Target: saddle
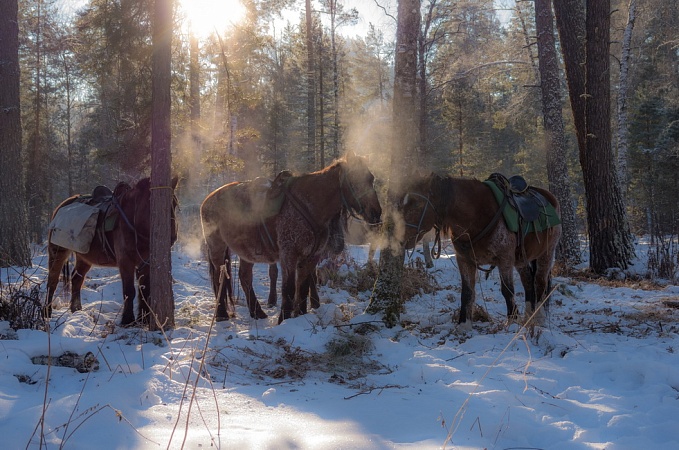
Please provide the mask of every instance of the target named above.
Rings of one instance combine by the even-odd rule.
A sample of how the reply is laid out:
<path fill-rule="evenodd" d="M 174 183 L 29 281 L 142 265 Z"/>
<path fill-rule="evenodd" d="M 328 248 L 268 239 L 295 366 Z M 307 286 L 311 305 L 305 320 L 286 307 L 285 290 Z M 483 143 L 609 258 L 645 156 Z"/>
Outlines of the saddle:
<path fill-rule="evenodd" d="M 98 209 L 99 213 L 97 224 L 97 228 L 98 232 L 105 232 L 112 231 L 115 225 L 119 213 L 117 208 L 113 207 L 114 197 L 119 197 L 122 193 L 130 188 L 127 183 L 121 182 L 116 187 L 115 192 L 106 186 L 102 185 L 95 187 L 91 195 L 87 195 L 81 196 L 78 200 Z"/>
<path fill-rule="evenodd" d="M 104 233 L 113 229 L 117 216 L 117 209 L 113 207 L 113 192 L 105 186 L 97 186 L 91 195 L 81 195 L 77 197 L 69 204 L 58 209 L 49 225 L 51 243 L 81 253 L 88 253 L 96 232 L 103 237 Z"/>
<path fill-rule="evenodd" d="M 540 192 L 528 185 L 522 176 L 516 175 L 508 178 L 500 173 L 493 173 L 484 183 L 491 187 L 497 200 L 501 205 L 506 202 L 504 213 L 505 220 L 510 231 L 517 232 L 521 229 L 523 235 L 532 232 L 542 231 L 560 223 L 556 210 Z"/>

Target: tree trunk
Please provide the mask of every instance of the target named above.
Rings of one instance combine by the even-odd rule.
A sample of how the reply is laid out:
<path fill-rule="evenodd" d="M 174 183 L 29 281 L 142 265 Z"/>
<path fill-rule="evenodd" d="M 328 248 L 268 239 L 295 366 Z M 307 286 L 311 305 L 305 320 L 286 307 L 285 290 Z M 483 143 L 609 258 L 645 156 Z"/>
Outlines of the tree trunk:
<path fill-rule="evenodd" d="M 610 0 L 601 0 L 594 2 L 587 2 L 586 25 L 586 77 L 587 95 L 585 111 L 586 117 L 586 147 L 584 156 L 581 152 L 581 161 L 587 199 L 587 211 L 590 240 L 590 267 L 597 273 L 601 273 L 610 268 L 626 269 L 634 254 L 634 250 L 624 206 L 611 143 L 610 54 Z"/>
<path fill-rule="evenodd" d="M 200 89 L 200 83 L 199 42 L 195 34 L 191 33 L 189 38 L 190 44 L 189 50 L 190 56 L 189 72 L 190 94 L 189 100 L 190 114 L 190 122 L 192 153 L 194 157 L 191 169 L 186 171 L 185 174 L 187 180 L 183 183 L 188 192 L 187 198 L 193 199 L 200 198 L 204 193 L 199 187 L 199 161 L 203 161 L 203 152 L 202 145 L 203 141 L 200 128 L 201 114 Z"/>
<path fill-rule="evenodd" d="M 631 54 L 631 46 L 632 34 L 636 18 L 636 0 L 630 0 L 629 5 L 628 21 L 623 36 L 620 64 L 617 113 L 618 117 L 617 129 L 618 141 L 618 150 L 617 155 L 619 179 L 622 183 L 623 189 L 623 198 L 626 198 L 626 188 L 628 185 L 628 171 L 627 167 L 628 153 L 628 127 L 627 106 L 628 84 L 628 74 L 630 66 Z"/>
<path fill-rule="evenodd" d="M 339 115 L 339 84 L 338 61 L 338 54 L 336 44 L 336 21 L 337 5 L 335 1 L 331 1 L 331 46 L 333 69 L 333 95 L 334 99 L 333 132 L 333 155 L 335 159 L 339 157 L 340 138 L 339 128 L 340 130 Z"/>
<path fill-rule="evenodd" d="M 586 146 L 585 139 L 585 22 L 584 6 L 582 0 L 554 0 L 553 4 L 565 67 L 569 95 L 579 149 L 582 155 Z"/>
<path fill-rule="evenodd" d="M 27 267 L 31 266 L 27 226 L 28 220 L 25 199 L 24 170 L 21 156 L 22 146 L 22 136 L 20 106 L 19 28 L 17 19 L 18 11 L 18 0 L 0 0 L 0 175 L 0 236 L 0 267 L 16 266 Z"/>
<path fill-rule="evenodd" d="M 575 209 L 571 192 L 571 187 L 566 160 L 566 145 L 562 112 L 562 103 L 558 61 L 555 42 L 552 10 L 550 0 L 535 0 L 535 8 L 538 51 L 538 62 L 543 110 L 543 119 L 545 131 L 548 140 L 545 144 L 547 148 L 547 168 L 549 183 L 549 190 L 555 195 L 561 206 L 562 234 L 557 253 L 557 259 L 568 267 L 581 263 L 581 257 Z"/>
<path fill-rule="evenodd" d="M 402 191 L 401 180 L 416 151 L 418 140 L 418 110 L 416 77 L 418 66 L 418 38 L 420 30 L 420 0 L 398 0 L 397 39 L 396 45 L 392 133 L 393 137 L 387 205 L 385 205 L 385 226 L 389 244 L 381 250 L 378 277 L 367 311 L 370 314 L 382 313 L 383 320 L 389 328 L 399 324 L 401 305 L 400 301 L 401 285 L 405 252 L 403 245 L 394 235 L 395 214 L 398 199 L 393 197 Z"/>
<path fill-rule="evenodd" d="M 150 275 L 151 297 L 147 300 L 151 315 L 147 318 L 149 327 L 152 331 L 174 327 L 174 301 L 172 287 L 171 264 L 171 213 L 173 192 L 171 186 L 171 124 L 170 120 L 171 100 L 170 94 L 172 21 L 172 0 L 155 0 L 154 17 L 152 75 L 152 103 L 151 206 Z"/>
<path fill-rule="evenodd" d="M 306 34 L 307 56 L 307 147 L 307 157 L 309 162 L 314 161 L 316 128 L 315 117 L 315 68 L 313 46 L 313 27 L 311 1 L 306 0 Z"/>
<path fill-rule="evenodd" d="M 569 86 L 569 91 L 578 140 L 580 160 L 585 187 L 587 219 L 589 237 L 590 267 L 595 273 L 603 273 L 610 268 L 626 269 L 634 255 L 634 250 L 618 177 L 614 162 L 611 143 L 610 106 L 610 63 L 609 59 L 610 33 L 610 0 L 587 2 L 586 13 L 580 0 L 563 0 L 554 2 L 556 16 Z M 583 46 L 581 35 L 585 38 Z"/>

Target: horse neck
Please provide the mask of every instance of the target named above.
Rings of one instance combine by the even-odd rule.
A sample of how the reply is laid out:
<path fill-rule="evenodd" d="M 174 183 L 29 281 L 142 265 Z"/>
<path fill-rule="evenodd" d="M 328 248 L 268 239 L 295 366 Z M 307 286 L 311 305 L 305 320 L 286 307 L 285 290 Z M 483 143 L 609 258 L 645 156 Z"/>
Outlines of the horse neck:
<path fill-rule="evenodd" d="M 294 183 L 291 189 L 296 196 L 306 205 L 315 221 L 320 224 L 326 224 L 341 211 L 342 206 L 341 199 L 341 189 L 340 182 L 341 168 L 338 164 L 323 170 L 304 175 Z"/>
<path fill-rule="evenodd" d="M 143 210 L 139 208 L 137 194 L 134 190 L 130 190 L 121 195 L 118 201 L 122 211 L 125 214 L 127 221 L 123 218 L 120 218 L 122 227 L 137 234 L 142 237 L 148 238 L 149 234 L 147 230 L 141 228 L 144 218 L 139 215 L 145 214 Z M 150 217 L 150 210 L 149 212 L 148 211 Z"/>
<path fill-rule="evenodd" d="M 445 179 L 440 208 L 443 228 L 451 230 L 455 237 L 468 233 L 472 239 L 492 218 L 498 207 L 491 191 L 478 180 L 449 177 Z M 480 208 L 478 205 L 490 202 L 488 208 Z"/>

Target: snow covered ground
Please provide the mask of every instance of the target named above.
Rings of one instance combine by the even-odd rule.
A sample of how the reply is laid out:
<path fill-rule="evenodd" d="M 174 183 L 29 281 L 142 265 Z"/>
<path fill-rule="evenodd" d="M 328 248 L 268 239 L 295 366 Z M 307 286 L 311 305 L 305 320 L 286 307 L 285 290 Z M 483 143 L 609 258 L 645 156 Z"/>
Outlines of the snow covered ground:
<path fill-rule="evenodd" d="M 67 308 L 68 295 L 61 291 L 50 332 L 10 329 L 7 322 L 0 322 L 0 426 L 2 449 L 39 448 L 42 433 L 44 448 L 89 449 L 221 448 L 226 449 L 363 449 L 413 448 L 500 449 L 679 449 L 679 309 L 679 287 L 669 284 L 653 287 L 649 282 L 604 283 L 557 277 L 547 326 L 531 335 L 516 325 L 504 326 L 505 309 L 496 272 L 477 286 L 477 302 L 489 312 L 492 321 L 475 323 L 472 333 L 458 333 L 451 317 L 459 305 L 459 277 L 450 245 L 428 273 L 439 285 L 435 293 L 422 292 L 406 303 L 401 327 L 386 330 L 374 317 L 363 314 L 371 292 L 348 289 L 346 283 L 321 287 L 322 308 L 276 326 L 278 308 L 266 308 L 270 319 L 251 321 L 241 299 L 236 320 L 211 325 L 214 302 L 204 261 L 177 246 L 172 254 L 177 327 L 166 335 L 118 326 L 122 293 L 116 270 L 92 269 L 83 292 L 83 310 L 72 315 Z M 31 362 L 32 356 L 94 353 L 100 370 L 83 374 L 69 367 L 48 367 Z M 366 248 L 352 245 L 340 273 L 350 277 L 366 258 Z M 46 279 L 46 255 L 39 251 L 28 274 L 38 283 Z M 268 285 L 266 266 L 256 266 L 256 292 L 265 302 Z M 2 269 L 1 283 L 17 280 L 17 271 Z M 519 292 L 518 304 L 523 308 L 523 292 Z"/>

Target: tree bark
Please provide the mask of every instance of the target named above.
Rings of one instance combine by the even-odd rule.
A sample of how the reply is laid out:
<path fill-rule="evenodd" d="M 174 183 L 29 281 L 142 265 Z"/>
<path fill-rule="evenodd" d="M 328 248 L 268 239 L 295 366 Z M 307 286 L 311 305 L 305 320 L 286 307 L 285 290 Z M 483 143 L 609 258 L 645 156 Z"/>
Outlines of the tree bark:
<path fill-rule="evenodd" d="M 171 264 L 171 213 L 173 192 L 171 186 L 171 124 L 170 120 L 171 100 L 170 91 L 172 22 L 172 0 L 155 0 L 153 40 L 152 83 L 152 105 L 151 204 L 150 276 L 151 296 L 147 300 L 151 315 L 148 319 L 149 327 L 152 331 L 174 327 L 174 301 L 172 287 Z"/>
<path fill-rule="evenodd" d="M 619 178 L 622 183 L 623 189 L 623 197 L 626 197 L 626 188 L 628 185 L 628 170 L 627 166 L 628 154 L 628 126 L 627 106 L 628 84 L 628 75 L 630 66 L 632 33 L 636 19 L 636 0 L 630 0 L 629 4 L 628 21 L 623 36 L 620 63 L 618 98 L 617 112 L 618 120 L 617 126 L 618 146 L 617 158 Z"/>
<path fill-rule="evenodd" d="M 626 269 L 634 255 L 634 249 L 613 156 L 611 143 L 610 80 L 609 48 L 610 44 L 610 0 L 587 2 L 586 11 L 579 0 L 554 1 L 554 5 L 569 86 L 569 91 L 578 140 L 580 163 L 583 173 L 586 199 L 587 223 L 589 236 L 590 270 L 601 274 L 612 268 Z"/>
<path fill-rule="evenodd" d="M 420 0 L 399 0 L 398 5 L 397 33 L 394 80 L 393 121 L 393 136 L 388 195 L 385 216 L 385 226 L 389 244 L 381 250 L 378 277 L 367 311 L 370 314 L 381 314 L 385 325 L 391 328 L 399 323 L 401 305 L 400 301 L 401 285 L 405 252 L 402 242 L 394 235 L 395 227 L 395 216 L 398 199 L 394 196 L 401 192 L 401 179 L 416 152 L 419 137 L 418 128 L 418 110 L 416 77 L 418 66 L 418 38 L 420 31 Z"/>
<path fill-rule="evenodd" d="M 311 1 L 306 0 L 306 35 L 307 57 L 307 158 L 310 163 L 314 161 L 315 149 L 316 122 L 315 111 L 315 95 L 316 91 L 315 84 L 315 66 L 313 46 L 313 27 Z"/>
<path fill-rule="evenodd" d="M 543 121 L 547 140 L 545 144 L 547 148 L 547 168 L 549 183 L 549 190 L 555 195 L 561 206 L 562 234 L 557 253 L 557 260 L 568 267 L 581 263 L 579 239 L 577 229 L 576 213 L 571 192 L 571 187 L 566 160 L 566 145 L 562 112 L 562 102 L 558 60 L 555 42 L 553 17 L 550 0 L 535 0 L 535 7 L 538 54 L 538 63 L 543 110 Z"/>
<path fill-rule="evenodd" d="M 18 0 L 0 0 L 0 194 L 0 267 L 16 266 L 27 267 L 31 266 L 27 228 L 28 220 L 25 198 L 25 173 L 21 157 L 22 147 L 22 131 L 21 126 L 19 49 Z"/>

